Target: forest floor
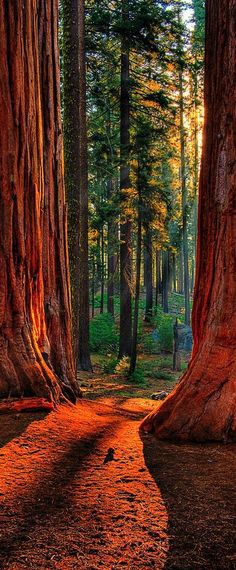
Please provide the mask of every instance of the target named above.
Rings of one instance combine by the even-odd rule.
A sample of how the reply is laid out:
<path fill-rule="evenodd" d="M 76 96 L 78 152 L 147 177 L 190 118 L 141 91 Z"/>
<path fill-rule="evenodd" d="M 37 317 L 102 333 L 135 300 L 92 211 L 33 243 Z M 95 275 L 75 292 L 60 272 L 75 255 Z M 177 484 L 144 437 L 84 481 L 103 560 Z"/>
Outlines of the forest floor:
<path fill-rule="evenodd" d="M 9 414 L 0 416 L 0 488 L 1 510 L 0 568 L 15 570 L 69 570 L 76 569 L 98 570 L 190 569 L 236 569 L 235 546 L 235 484 L 236 464 L 235 445 L 179 445 L 156 441 L 153 436 L 139 434 L 140 419 L 159 404 L 149 399 L 153 386 L 136 389 L 112 376 L 101 375 L 95 370 L 93 376 L 85 375 L 82 382 L 85 398 L 79 401 L 77 407 L 61 406 L 56 412 Z M 114 460 L 103 463 L 109 448 L 115 448 Z M 162 381 L 154 383 L 156 389 L 166 388 Z"/>

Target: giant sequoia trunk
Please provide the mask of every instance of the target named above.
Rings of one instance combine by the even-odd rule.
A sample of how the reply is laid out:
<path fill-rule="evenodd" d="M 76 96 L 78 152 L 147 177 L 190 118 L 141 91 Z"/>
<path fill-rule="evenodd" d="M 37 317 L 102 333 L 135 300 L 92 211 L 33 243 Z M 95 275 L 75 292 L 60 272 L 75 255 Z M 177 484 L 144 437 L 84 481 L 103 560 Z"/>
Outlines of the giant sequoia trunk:
<path fill-rule="evenodd" d="M 205 97 L 206 117 L 204 131 L 203 155 L 200 182 L 197 263 L 197 270 L 193 314 L 194 349 L 189 367 L 176 389 L 161 406 L 157 412 L 147 417 L 142 424 L 143 429 L 154 432 L 160 438 L 203 441 L 209 440 L 222 441 L 231 441 L 236 439 L 236 361 L 235 357 L 236 341 L 236 211 L 235 133 L 236 113 L 235 88 L 235 68 L 236 50 L 235 29 L 236 7 L 235 0 L 208 0 L 206 6 L 206 60 Z"/>
<path fill-rule="evenodd" d="M 1 182 L 0 207 L 0 396 L 39 396 L 55 402 L 59 401 L 63 391 L 73 399 L 77 390 L 76 386 L 71 337 L 71 318 L 66 231 L 66 209 L 65 205 L 62 166 L 62 135 L 61 130 L 59 65 L 57 41 L 57 1 L 45 2 L 40 0 L 36 2 L 7 0 L 0 3 L 0 33 L 1 39 L 0 62 L 0 172 Z"/>

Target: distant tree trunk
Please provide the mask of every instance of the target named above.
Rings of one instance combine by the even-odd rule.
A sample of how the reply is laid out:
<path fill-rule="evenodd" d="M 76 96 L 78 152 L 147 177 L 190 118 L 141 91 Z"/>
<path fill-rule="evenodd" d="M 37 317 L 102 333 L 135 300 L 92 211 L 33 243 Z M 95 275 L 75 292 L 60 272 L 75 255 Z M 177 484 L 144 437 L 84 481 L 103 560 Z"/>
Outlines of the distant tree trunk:
<path fill-rule="evenodd" d="M 172 293 L 173 291 L 173 260 L 172 255 L 169 251 L 168 254 L 168 263 L 169 281 L 169 293 Z"/>
<path fill-rule="evenodd" d="M 114 316 L 114 285 L 115 265 L 115 258 L 114 253 L 108 253 L 108 274 L 107 295 L 107 312 Z M 110 229 L 109 227 L 110 231 L 111 233 L 111 227 Z"/>
<path fill-rule="evenodd" d="M 104 227 L 102 224 L 101 233 L 101 293 L 100 310 L 100 314 L 103 314 L 104 310 L 104 294 L 105 278 L 105 274 L 104 276 L 105 271 L 104 262 L 105 264 L 104 245 Z"/>
<path fill-rule="evenodd" d="M 155 303 L 157 307 L 159 300 L 159 295 L 162 294 L 162 289 L 161 270 L 161 261 L 160 256 L 161 258 L 161 252 L 158 250 L 156 250 L 156 279 L 155 298 Z"/>
<path fill-rule="evenodd" d="M 153 306 L 153 269 L 152 246 L 152 237 L 150 228 L 148 224 L 146 224 L 145 231 L 145 236 L 144 245 L 146 253 L 145 258 L 145 280 L 146 292 L 145 315 L 145 321 L 149 323 L 152 316 Z"/>
<path fill-rule="evenodd" d="M 139 308 L 140 286 L 141 262 L 142 238 L 142 224 L 141 201 L 141 193 L 140 182 L 138 179 L 138 190 L 139 194 L 138 209 L 138 217 L 137 240 L 136 267 L 136 280 L 135 293 L 134 314 L 133 323 L 132 346 L 130 364 L 129 375 L 132 375 L 136 368 L 137 354 L 138 327 Z"/>
<path fill-rule="evenodd" d="M 93 251 L 92 260 L 92 285 L 91 289 L 92 305 L 92 318 L 94 317 L 95 311 L 95 258 L 94 253 Z"/>
<path fill-rule="evenodd" d="M 36 396 L 57 403 L 63 394 L 74 401 L 78 389 L 76 381 L 72 346 L 70 292 L 66 231 L 67 215 L 64 192 L 62 161 L 62 138 L 60 110 L 59 58 L 57 40 L 57 0 L 32 2 L 19 1 L 0 2 L 0 29 L 1 39 L 0 62 L 0 124 L 1 128 L 0 147 L 0 301 L 0 397 Z"/>
<path fill-rule="evenodd" d="M 131 235 L 132 229 L 131 222 L 126 212 L 126 203 L 128 199 L 127 191 L 130 186 L 130 168 L 129 164 L 130 144 L 130 106 L 129 83 L 130 79 L 129 68 L 129 48 L 127 44 L 125 31 L 122 38 L 121 53 L 121 90 L 120 109 L 121 113 L 120 134 L 120 157 L 121 161 L 120 176 L 120 187 L 122 212 L 121 216 L 120 231 L 120 329 L 119 352 L 119 357 L 126 355 L 130 356 L 131 352 L 132 320 L 131 286 L 132 276 L 132 239 Z M 123 0 L 122 5 L 122 15 L 124 24 L 128 19 L 128 3 Z"/>
<path fill-rule="evenodd" d="M 172 255 L 173 277 L 173 290 L 175 294 L 176 292 L 176 263 L 176 256 L 174 252 Z"/>
<path fill-rule="evenodd" d="M 108 248 L 108 256 L 107 265 L 108 269 L 107 292 L 107 312 L 114 316 L 114 282 L 115 266 L 114 243 L 114 219 L 110 216 L 108 220 L 108 233 L 107 237 L 108 245 L 107 250 Z M 107 194 L 108 200 L 112 200 L 113 190 L 113 182 L 111 178 L 109 178 L 107 186 Z"/>
<path fill-rule="evenodd" d="M 64 115 L 63 119 L 65 178 L 66 193 L 68 204 L 68 237 L 72 300 L 73 332 L 74 347 L 76 359 L 78 355 L 78 309 L 79 287 L 79 263 L 78 259 L 79 243 L 79 219 L 80 215 L 79 196 L 79 174 L 80 170 L 79 155 L 79 131 L 80 133 L 78 106 L 79 98 L 79 60 L 78 56 L 79 50 L 78 21 L 78 0 L 63 0 L 63 91 Z"/>
<path fill-rule="evenodd" d="M 184 106 L 183 83 L 183 73 L 182 68 L 180 62 L 179 77 L 180 103 L 180 134 L 181 156 L 181 178 L 182 200 L 182 222 L 183 226 L 182 230 L 183 240 L 183 250 L 184 272 L 184 285 L 185 307 L 185 323 L 190 326 L 190 310 L 189 287 L 189 278 L 188 255 L 188 242 L 187 219 L 187 198 L 186 175 L 186 168 L 185 145 L 184 118 Z"/>
<path fill-rule="evenodd" d="M 235 0 L 206 0 L 206 24 L 205 121 L 203 141 L 203 153 L 200 179 L 197 260 L 197 265 L 193 313 L 193 327 L 194 343 L 192 359 L 188 368 L 176 390 L 167 398 L 156 413 L 150 415 L 143 423 L 143 428 L 148 431 L 153 430 L 159 438 L 202 441 L 215 441 L 228 442 L 236 439 L 236 362 L 235 357 L 236 335 L 236 281 L 235 277 L 236 257 L 236 216 L 235 193 L 236 176 L 235 159 L 235 126 L 236 120 L 235 75 L 236 46 L 235 35 Z"/>
<path fill-rule="evenodd" d="M 88 255 L 88 175 L 87 152 L 87 135 L 86 112 L 86 71 L 85 48 L 85 0 L 78 0 L 78 20 L 79 46 L 79 103 L 78 107 L 79 119 L 79 170 L 80 206 L 79 235 L 79 300 L 78 323 L 78 366 L 83 370 L 92 371 L 89 349 L 89 278 Z"/>
<path fill-rule="evenodd" d="M 193 294 L 194 288 L 195 272 L 195 260 L 193 257 L 191 264 L 191 275 L 190 288 L 191 294 Z"/>
<path fill-rule="evenodd" d="M 178 258 L 178 292 L 179 294 L 183 294 L 184 290 L 184 284 L 183 265 L 183 254 L 182 245 L 181 245 Z"/>
<path fill-rule="evenodd" d="M 168 251 L 163 251 L 162 254 L 162 265 L 163 269 L 162 274 L 162 299 L 163 309 L 165 313 L 169 312 L 168 302 L 169 288 L 169 270 L 168 255 Z"/>
<path fill-rule="evenodd" d="M 198 121 L 198 88 L 199 90 L 197 72 L 195 70 L 193 79 L 194 83 L 194 178 L 193 182 L 194 192 L 193 217 L 194 233 L 194 257 L 193 274 L 195 278 L 196 260 L 197 238 L 197 229 L 198 207 L 198 190 L 199 168 L 199 153 L 198 136 L 199 132 Z M 193 277 L 192 292 L 194 287 L 194 279 Z"/>
<path fill-rule="evenodd" d="M 158 292 L 161 296 L 162 292 L 162 272 L 161 261 L 162 263 L 161 251 L 159 251 L 158 260 Z"/>

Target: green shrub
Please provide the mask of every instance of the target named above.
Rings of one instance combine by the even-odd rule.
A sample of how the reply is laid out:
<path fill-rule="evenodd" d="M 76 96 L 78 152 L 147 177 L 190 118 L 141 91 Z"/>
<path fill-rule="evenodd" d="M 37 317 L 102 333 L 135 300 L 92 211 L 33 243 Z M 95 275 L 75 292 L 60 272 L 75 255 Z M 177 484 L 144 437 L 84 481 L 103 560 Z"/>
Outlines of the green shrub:
<path fill-rule="evenodd" d="M 172 351 L 173 347 L 173 323 L 174 321 L 173 316 L 164 313 L 160 307 L 157 307 L 157 312 L 155 320 L 155 324 L 157 329 L 158 335 L 158 342 L 160 350 Z"/>
<path fill-rule="evenodd" d="M 130 365 L 130 358 L 127 356 L 123 356 L 118 362 L 116 366 L 115 371 L 116 373 L 122 376 L 128 376 Z"/>
<path fill-rule="evenodd" d="M 91 352 L 99 352 L 103 353 L 112 352 L 116 352 L 118 345 L 118 331 L 117 327 L 114 322 L 113 317 L 108 313 L 104 313 L 95 316 L 90 322 L 90 348 Z"/>
<path fill-rule="evenodd" d="M 114 357 L 113 358 L 109 357 L 107 357 L 104 361 L 103 368 L 103 372 L 107 374 L 112 374 L 115 372 L 117 364 L 118 364 L 118 359 Z"/>
<path fill-rule="evenodd" d="M 129 379 L 132 383 L 145 386 L 146 384 L 146 382 L 143 369 L 141 367 L 137 366 L 135 370 L 131 375 L 129 378 Z"/>
<path fill-rule="evenodd" d="M 143 349 L 144 353 L 151 354 L 157 352 L 158 345 L 157 341 L 154 340 L 152 335 L 149 331 L 149 333 L 144 334 L 142 339 Z"/>

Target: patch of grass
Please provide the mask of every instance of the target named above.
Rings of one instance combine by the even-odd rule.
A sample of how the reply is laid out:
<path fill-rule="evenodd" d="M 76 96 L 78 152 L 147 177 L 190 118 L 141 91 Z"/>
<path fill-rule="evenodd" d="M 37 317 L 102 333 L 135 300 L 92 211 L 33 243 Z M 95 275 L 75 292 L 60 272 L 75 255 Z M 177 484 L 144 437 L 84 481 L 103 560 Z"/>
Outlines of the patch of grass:
<path fill-rule="evenodd" d="M 159 369 L 160 368 L 172 368 L 173 362 L 173 357 L 171 356 L 164 356 L 166 357 L 161 357 L 158 362 Z"/>
<path fill-rule="evenodd" d="M 169 381 L 171 381 L 175 379 L 174 375 L 165 371 L 158 369 L 150 371 L 152 370 L 146 372 L 146 376 L 149 378 L 161 379 Z"/>

